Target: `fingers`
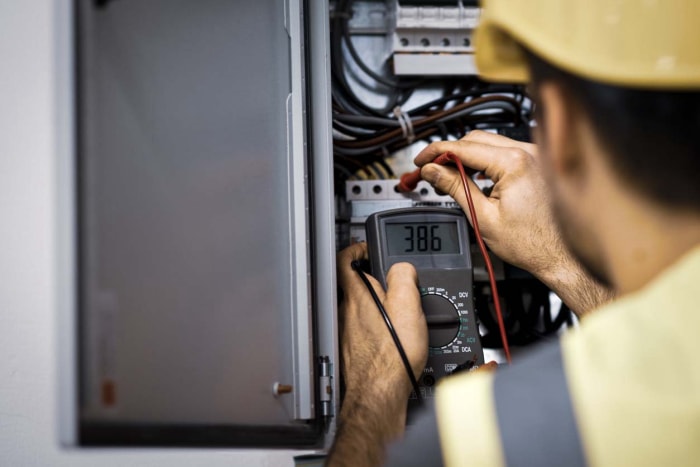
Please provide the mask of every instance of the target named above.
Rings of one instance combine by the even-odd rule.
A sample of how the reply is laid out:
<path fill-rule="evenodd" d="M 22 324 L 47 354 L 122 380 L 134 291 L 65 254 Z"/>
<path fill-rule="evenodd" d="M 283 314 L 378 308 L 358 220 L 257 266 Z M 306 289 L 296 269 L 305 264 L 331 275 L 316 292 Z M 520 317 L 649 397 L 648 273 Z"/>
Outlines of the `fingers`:
<path fill-rule="evenodd" d="M 501 135 L 479 130 L 475 130 L 468 133 L 460 140 L 464 141 L 468 141 L 506 148 L 515 147 L 531 152 L 537 147 L 534 144 L 521 142 Z"/>
<path fill-rule="evenodd" d="M 357 273 L 353 270 L 351 265 L 353 261 L 367 259 L 368 257 L 367 244 L 363 242 L 361 243 L 356 243 L 342 250 L 337 256 L 337 262 L 338 278 L 342 288 L 344 283 L 345 284 L 353 281 L 358 278 Z"/>
<path fill-rule="evenodd" d="M 490 362 L 485 363 L 478 368 L 473 372 L 478 372 L 483 373 L 496 370 L 498 369 L 498 365 L 497 362 L 493 361 L 488 361 Z"/>
<path fill-rule="evenodd" d="M 501 154 L 498 147 L 462 140 L 457 141 L 442 141 L 431 143 L 416 156 L 414 162 L 417 166 L 421 167 L 431 162 L 442 153 L 449 152 L 456 154 L 465 166 L 478 171 L 483 171 L 489 178 L 496 179 L 499 177 L 500 158 Z"/>
<path fill-rule="evenodd" d="M 439 155 L 448 151 L 456 154 L 465 166 L 478 171 L 482 171 L 488 177 L 496 183 L 507 173 L 527 154 L 532 154 L 536 149 L 534 145 L 518 142 L 502 136 L 480 131 L 473 131 L 459 141 L 441 141 L 430 144 L 418 154 L 414 161 L 417 166 L 421 167 L 429 163 Z"/>
<path fill-rule="evenodd" d="M 418 286 L 418 276 L 415 267 L 408 263 L 397 263 L 390 268 L 387 274 L 387 288 L 385 306 L 392 320 L 395 321 L 395 326 L 398 322 L 411 323 L 421 322 L 425 319 L 422 311 L 420 294 Z"/>
<path fill-rule="evenodd" d="M 337 257 L 337 265 L 339 285 L 346 294 L 346 299 L 353 299 L 369 294 L 357 271 L 352 268 L 353 261 L 368 259 L 367 246 L 365 242 L 354 244 L 346 248 L 339 253 Z M 382 287 L 376 279 L 370 275 L 366 275 L 379 298 L 383 301 L 385 295 Z"/>
<path fill-rule="evenodd" d="M 420 300 L 420 295 L 418 289 L 418 278 L 416 270 L 414 266 L 408 263 L 395 263 L 389 270 L 387 274 L 387 299 L 401 299 L 405 298 L 407 303 L 415 303 Z"/>
<path fill-rule="evenodd" d="M 385 307 L 401 340 L 416 377 L 420 375 L 426 362 L 428 342 L 428 333 L 426 320 L 421 305 L 421 299 L 418 287 L 418 277 L 415 267 L 408 263 L 397 263 L 391 267 L 387 275 L 387 289 Z"/>
<path fill-rule="evenodd" d="M 459 172 L 455 169 L 450 167 L 433 164 L 426 164 L 421 170 L 421 174 L 422 178 L 429 182 L 437 190 L 448 194 L 458 203 L 469 219 L 470 223 L 473 223 L 469 210 L 466 196 L 461 178 Z M 493 204 L 493 200 L 484 195 L 478 187 L 469 177 L 467 181 L 477 217 L 482 225 L 484 223 L 483 219 L 487 220 L 491 218 L 496 208 Z"/>

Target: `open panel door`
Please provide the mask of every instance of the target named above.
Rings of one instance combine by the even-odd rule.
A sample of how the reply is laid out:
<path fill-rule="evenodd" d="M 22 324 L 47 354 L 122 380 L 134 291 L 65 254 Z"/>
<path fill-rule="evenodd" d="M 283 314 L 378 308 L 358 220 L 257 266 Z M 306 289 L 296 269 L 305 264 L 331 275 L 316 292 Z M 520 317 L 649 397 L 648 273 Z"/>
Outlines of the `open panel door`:
<path fill-rule="evenodd" d="M 312 66 L 304 37 L 314 30 L 327 33 L 327 2 L 315 2 L 308 13 L 301 0 L 242 1 L 234 0 L 77 0 L 69 10 L 73 33 L 72 68 L 67 73 L 70 92 L 58 97 L 66 131 L 59 162 L 60 319 L 61 431 L 63 443 L 74 445 L 195 445 L 321 447 L 332 415 L 336 349 L 334 304 L 332 186 L 328 185 L 330 155 L 317 145 L 331 145 L 328 127 L 318 126 L 321 136 L 312 136 L 309 121 L 315 108 L 317 121 L 330 121 L 324 60 Z M 321 69 L 317 90 L 310 92 L 308 73 Z M 273 394 L 276 384 L 291 390 Z M 312 167 L 320 181 L 311 178 Z"/>

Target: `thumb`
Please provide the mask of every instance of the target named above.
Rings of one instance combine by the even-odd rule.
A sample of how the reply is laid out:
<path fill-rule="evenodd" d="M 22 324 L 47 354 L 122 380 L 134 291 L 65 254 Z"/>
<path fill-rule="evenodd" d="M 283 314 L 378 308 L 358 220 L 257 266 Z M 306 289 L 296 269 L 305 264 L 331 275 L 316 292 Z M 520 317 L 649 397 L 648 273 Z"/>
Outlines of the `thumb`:
<path fill-rule="evenodd" d="M 458 203 L 466 215 L 470 223 L 473 224 L 469 210 L 468 204 L 461 177 L 458 171 L 451 167 L 429 163 L 422 167 L 421 172 L 421 177 L 432 185 L 435 189 L 448 194 Z M 471 179 L 467 178 L 467 183 L 471 196 L 476 214 L 479 221 L 480 225 L 484 224 L 482 218 L 490 218 L 493 212 L 494 207 L 489 198 L 484 195 L 476 184 Z"/>
<path fill-rule="evenodd" d="M 413 368 L 414 374 L 418 377 L 426 364 L 428 343 L 428 331 L 424 313 L 423 313 L 418 285 L 418 276 L 414 267 L 408 263 L 397 263 L 391 267 L 387 275 L 387 289 L 385 307 L 403 344 L 404 348 Z"/>
<path fill-rule="evenodd" d="M 392 321 L 395 317 L 397 321 L 410 321 L 423 318 L 418 285 L 418 276 L 415 267 L 408 263 L 397 263 L 392 266 L 388 272 L 387 277 L 387 288 L 386 295 L 387 309 Z"/>
<path fill-rule="evenodd" d="M 406 291 L 413 288 L 417 294 L 418 278 L 417 271 L 413 265 L 406 262 L 393 264 L 387 274 L 387 290 L 391 289 L 402 290 Z"/>

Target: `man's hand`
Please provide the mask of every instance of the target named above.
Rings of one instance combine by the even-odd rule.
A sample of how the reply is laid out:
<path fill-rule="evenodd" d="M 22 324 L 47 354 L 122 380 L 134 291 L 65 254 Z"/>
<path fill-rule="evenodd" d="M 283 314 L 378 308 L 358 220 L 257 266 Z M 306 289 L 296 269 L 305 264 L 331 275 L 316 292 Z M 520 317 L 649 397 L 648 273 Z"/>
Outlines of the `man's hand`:
<path fill-rule="evenodd" d="M 353 260 L 367 259 L 367 244 L 356 244 L 341 252 L 337 259 L 339 285 L 343 290 L 344 298 L 340 308 L 343 373 L 345 381 L 345 396 L 339 416 L 339 426 L 335 443 L 327 462 L 328 466 L 371 466 L 380 464 L 384 453 L 384 447 L 392 440 L 400 436 L 404 429 L 407 402 L 411 389 L 410 381 L 394 343 L 379 310 L 358 274 L 350 267 Z M 410 264 L 402 263 L 393 266 L 387 274 L 387 293 L 373 277 L 369 279 L 383 304 L 401 341 L 416 377 L 420 376 L 427 360 L 428 340 L 427 326 L 420 302 L 416 271 Z"/>
<path fill-rule="evenodd" d="M 458 171 L 453 168 L 429 163 L 437 156 L 448 151 L 457 155 L 465 166 L 482 172 L 495 183 L 489 196 L 484 195 L 473 182 L 469 186 L 483 239 L 494 253 L 504 261 L 529 271 L 555 291 L 579 316 L 609 300 L 612 296 L 608 290 L 593 280 L 573 257 L 562 241 L 552 213 L 548 187 L 543 177 L 535 145 L 518 142 L 502 136 L 480 131 L 473 131 L 459 141 L 443 141 L 430 144 L 414 160 L 421 169 L 421 175 L 437 189 L 452 196 L 469 216 L 467 202 Z"/>
<path fill-rule="evenodd" d="M 339 285 L 345 294 L 340 309 L 342 331 L 341 337 L 346 389 L 366 389 L 369 377 L 374 376 L 391 383 L 397 394 L 404 399 L 408 397 L 411 389 L 409 380 L 395 345 L 383 319 L 364 283 L 351 267 L 352 261 L 367 259 L 367 245 L 361 242 L 346 249 L 338 255 L 338 273 Z M 417 378 L 421 374 L 427 358 L 427 324 L 422 310 L 417 282 L 417 274 L 413 266 L 407 263 L 401 263 L 393 266 L 388 273 L 386 294 L 376 279 L 368 277 L 385 308 L 402 343 Z"/>
<path fill-rule="evenodd" d="M 481 171 L 495 183 L 489 197 L 485 196 L 474 183 L 469 184 L 483 239 L 497 256 L 514 265 L 528 270 L 537 275 L 551 267 L 552 259 L 562 256 L 563 248 L 551 213 L 547 187 L 540 173 L 539 162 L 535 145 L 517 142 L 499 135 L 478 131 L 473 131 L 459 141 L 444 141 L 431 144 L 416 157 L 415 163 L 422 168 L 421 175 L 438 189 L 452 196 L 468 215 L 467 201 L 458 172 L 453 168 L 428 163 L 440 154 L 449 151 L 458 156 L 466 167 Z"/>

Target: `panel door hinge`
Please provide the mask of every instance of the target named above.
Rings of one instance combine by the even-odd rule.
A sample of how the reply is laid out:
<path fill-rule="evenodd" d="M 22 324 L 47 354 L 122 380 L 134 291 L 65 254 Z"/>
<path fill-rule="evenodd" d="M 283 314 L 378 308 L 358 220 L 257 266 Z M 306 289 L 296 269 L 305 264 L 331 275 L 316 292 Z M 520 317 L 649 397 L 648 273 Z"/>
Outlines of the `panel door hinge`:
<path fill-rule="evenodd" d="M 321 414 L 325 430 L 329 430 L 330 422 L 334 415 L 333 392 L 333 365 L 328 356 L 321 356 L 319 359 L 319 398 L 321 410 Z"/>

